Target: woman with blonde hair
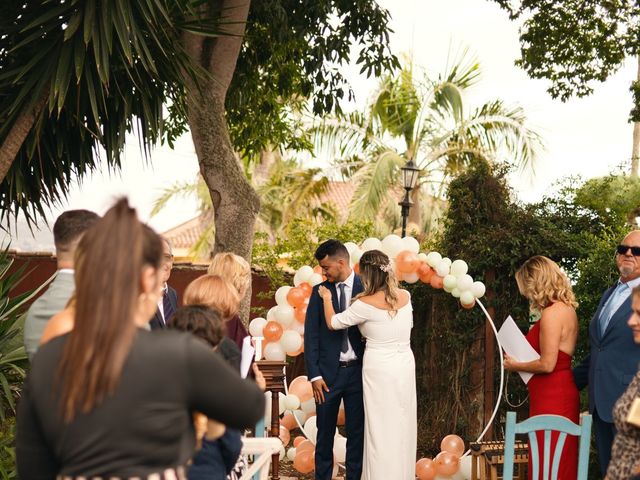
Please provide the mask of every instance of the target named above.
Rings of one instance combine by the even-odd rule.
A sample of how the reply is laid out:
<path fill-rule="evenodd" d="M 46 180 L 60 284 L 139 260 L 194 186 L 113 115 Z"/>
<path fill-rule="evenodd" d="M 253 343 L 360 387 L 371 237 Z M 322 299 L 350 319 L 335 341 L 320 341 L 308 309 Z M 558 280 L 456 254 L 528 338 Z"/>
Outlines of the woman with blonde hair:
<path fill-rule="evenodd" d="M 327 327 L 331 330 L 342 330 L 356 324 L 366 341 L 362 370 L 363 396 L 365 413 L 364 448 L 362 480 L 391 479 L 413 480 L 415 476 L 415 457 L 417 437 L 417 417 L 415 363 L 410 344 L 410 335 L 413 324 L 412 307 L 409 292 L 399 288 L 391 263 L 387 255 L 377 249 L 364 252 L 359 262 L 360 276 L 364 289 L 343 312 L 336 314 L 331 291 L 324 284 L 320 286 L 318 292 L 322 299 Z"/>
<path fill-rule="evenodd" d="M 76 299 L 73 311 L 73 329 L 41 346 L 34 357 L 31 370 L 24 386 L 18 412 L 16 450 L 18 474 L 23 479 L 57 478 L 179 479 L 185 478 L 184 467 L 196 445 L 190 415 L 194 409 L 235 428 L 251 427 L 264 413 L 264 395 L 256 386 L 243 380 L 207 347 L 187 333 L 172 331 L 151 332 L 144 329 L 156 309 L 161 294 L 160 269 L 163 249 L 159 236 L 138 220 L 135 212 L 123 198 L 84 234 L 75 271 Z"/>
<path fill-rule="evenodd" d="M 208 274 L 220 276 L 231 284 L 236 290 L 238 294 L 240 303 L 243 300 L 249 289 L 252 279 L 251 268 L 248 262 L 241 256 L 228 252 L 222 252 L 215 255 L 208 269 Z M 242 349 L 244 339 L 249 334 L 236 311 L 234 315 L 227 319 L 226 324 L 227 337 L 231 339 L 235 342 L 239 349 Z"/>
<path fill-rule="evenodd" d="M 516 273 L 515 277 L 520 293 L 528 299 L 533 310 L 540 311 L 541 317 L 532 327 L 526 337 L 530 344 L 541 355 L 538 360 L 527 362 L 518 362 L 505 354 L 504 367 L 509 371 L 528 372 L 534 374 L 527 384 L 530 399 L 529 415 L 552 414 L 564 416 L 575 423 L 579 423 L 579 396 L 571 369 L 571 360 L 576 346 L 578 331 L 578 321 L 575 309 L 577 305 L 569 280 L 556 263 L 544 256 L 534 256 L 526 261 Z M 577 478 L 577 466 L 578 438 L 573 436 L 568 436 L 564 446 L 558 474 L 558 478 L 569 480 Z M 558 435 L 555 431 L 551 439 L 551 452 L 553 455 Z M 544 440 L 541 432 L 538 437 L 539 450 L 543 448 Z M 529 467 L 530 479 L 533 470 Z"/>

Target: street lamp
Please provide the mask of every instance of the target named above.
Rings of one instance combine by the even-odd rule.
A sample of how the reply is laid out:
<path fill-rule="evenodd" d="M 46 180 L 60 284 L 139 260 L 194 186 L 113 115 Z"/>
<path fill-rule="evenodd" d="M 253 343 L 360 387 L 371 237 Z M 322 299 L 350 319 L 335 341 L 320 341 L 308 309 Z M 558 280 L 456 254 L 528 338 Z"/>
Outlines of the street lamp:
<path fill-rule="evenodd" d="M 403 199 L 399 204 L 401 206 L 402 224 L 402 237 L 406 236 L 406 229 L 407 219 L 412 203 L 410 197 L 410 193 L 415 187 L 418 179 L 418 175 L 420 170 L 411 159 L 401 168 L 403 176 L 403 187 L 405 190 L 405 195 Z"/>

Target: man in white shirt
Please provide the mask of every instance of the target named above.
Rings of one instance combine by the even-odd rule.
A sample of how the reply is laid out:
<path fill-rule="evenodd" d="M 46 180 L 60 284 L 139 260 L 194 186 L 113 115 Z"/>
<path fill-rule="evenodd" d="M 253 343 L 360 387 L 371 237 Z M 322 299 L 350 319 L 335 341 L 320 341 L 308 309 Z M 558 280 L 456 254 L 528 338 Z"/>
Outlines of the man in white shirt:
<path fill-rule="evenodd" d="M 315 456 L 315 479 L 320 480 L 330 480 L 333 466 L 333 444 L 339 407 L 344 401 L 347 435 L 346 480 L 361 479 L 364 432 L 364 410 L 362 396 L 362 360 L 364 353 L 364 342 L 357 327 L 335 331 L 329 330 L 326 325 L 322 300 L 318 295 L 318 285 L 313 288 L 306 314 L 304 343 L 307 374 L 311 382 L 316 403 L 317 425 L 317 436 Z M 344 311 L 350 304 L 352 298 L 362 291 L 362 283 L 350 266 L 350 256 L 345 246 L 337 240 L 328 240 L 320 245 L 314 254 L 327 280 L 321 284 L 332 292 L 335 312 Z"/>
<path fill-rule="evenodd" d="M 45 327 L 50 318 L 65 308 L 75 289 L 74 278 L 74 257 L 77 246 L 84 232 L 92 226 L 100 218 L 96 213 L 86 210 L 69 210 L 61 214 L 56 220 L 53 227 L 53 233 L 56 250 L 57 273 L 45 292 L 31 305 L 27 312 L 24 329 L 24 346 L 31 361 L 38 348 Z"/>

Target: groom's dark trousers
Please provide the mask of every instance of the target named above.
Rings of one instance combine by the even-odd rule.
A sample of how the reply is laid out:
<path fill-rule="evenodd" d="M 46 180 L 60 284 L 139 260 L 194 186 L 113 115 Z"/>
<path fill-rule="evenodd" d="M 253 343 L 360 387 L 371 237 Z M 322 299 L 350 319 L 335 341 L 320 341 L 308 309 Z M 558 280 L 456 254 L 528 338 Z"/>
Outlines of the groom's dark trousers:
<path fill-rule="evenodd" d="M 314 286 L 308 307 L 305 322 L 305 361 L 308 379 L 322 376 L 330 391 L 324 392 L 325 402 L 316 405 L 317 423 L 317 435 L 315 459 L 315 480 L 330 480 L 333 466 L 333 446 L 339 407 L 342 399 L 345 408 L 347 445 L 346 460 L 346 480 L 360 480 L 362 469 L 362 460 L 364 440 L 364 411 L 362 395 L 362 361 L 364 353 L 364 343 L 357 327 L 348 328 L 349 341 L 358 359 L 345 365 L 339 361 L 342 339 L 342 331 L 330 331 L 326 325 L 322 300 L 318 293 L 318 286 Z M 321 284 L 331 291 L 335 310 L 338 311 L 336 284 L 325 282 Z M 352 298 L 362 291 L 362 283 L 357 275 L 354 280 Z"/>

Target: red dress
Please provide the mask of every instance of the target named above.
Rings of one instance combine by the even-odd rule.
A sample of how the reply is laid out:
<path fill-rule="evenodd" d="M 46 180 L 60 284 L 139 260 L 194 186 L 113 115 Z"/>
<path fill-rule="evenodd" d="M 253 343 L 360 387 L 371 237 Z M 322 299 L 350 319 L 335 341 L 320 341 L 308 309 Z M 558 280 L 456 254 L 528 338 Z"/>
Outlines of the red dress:
<path fill-rule="evenodd" d="M 528 387 L 530 402 L 530 416 L 545 414 L 551 414 L 564 416 L 575 423 L 579 423 L 579 395 L 571 369 L 571 356 L 559 350 L 556 364 L 554 370 L 547 374 L 535 374 L 528 383 Z M 558 475 L 558 480 L 575 480 L 577 476 L 578 437 L 567 435 L 562 452 Z M 540 325 L 538 320 L 525 337 L 536 351 L 540 354 Z M 544 437 L 541 431 L 537 436 L 539 458 L 541 459 L 544 451 Z M 558 432 L 552 432 L 551 458 L 553 458 Z M 532 469 L 530 460 L 529 467 L 529 479 L 534 480 Z M 538 471 L 541 479 L 543 464 L 540 460 Z"/>

